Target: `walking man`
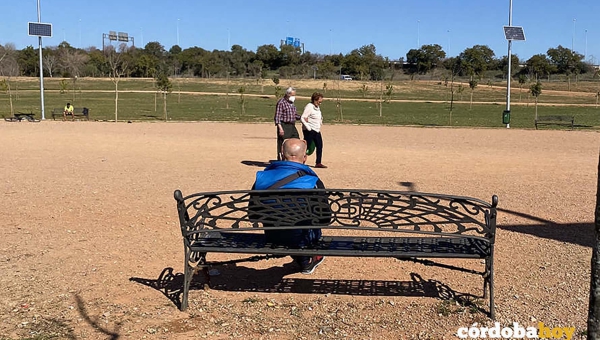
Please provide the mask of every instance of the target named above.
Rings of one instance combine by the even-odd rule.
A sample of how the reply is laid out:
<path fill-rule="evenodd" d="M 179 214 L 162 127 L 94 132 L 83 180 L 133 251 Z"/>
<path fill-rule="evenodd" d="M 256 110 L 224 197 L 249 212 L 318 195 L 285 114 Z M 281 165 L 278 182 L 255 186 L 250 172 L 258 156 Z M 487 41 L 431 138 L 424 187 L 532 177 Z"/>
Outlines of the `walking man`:
<path fill-rule="evenodd" d="M 277 101 L 274 119 L 275 124 L 277 128 L 277 159 L 278 161 L 282 160 L 282 145 L 284 140 L 291 138 L 299 138 L 299 134 L 295 126 L 295 122 L 300 119 L 300 115 L 297 113 L 297 109 L 294 104 L 296 91 L 293 87 L 288 87 L 285 94 L 278 102 Z"/>

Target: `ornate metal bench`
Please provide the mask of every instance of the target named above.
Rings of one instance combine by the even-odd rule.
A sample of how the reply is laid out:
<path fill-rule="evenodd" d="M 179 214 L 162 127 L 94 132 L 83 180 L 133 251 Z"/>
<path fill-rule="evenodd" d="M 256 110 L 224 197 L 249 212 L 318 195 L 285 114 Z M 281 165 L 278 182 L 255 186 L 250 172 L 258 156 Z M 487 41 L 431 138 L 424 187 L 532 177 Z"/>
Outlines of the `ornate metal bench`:
<path fill-rule="evenodd" d="M 566 116 L 555 115 L 551 116 L 539 116 L 539 117 L 535 119 L 535 126 L 536 130 L 538 129 L 538 125 L 563 125 L 570 126 L 572 130 L 573 128 L 574 130 L 574 117 L 572 116 Z"/>
<path fill-rule="evenodd" d="M 495 236 L 497 196 L 493 195 L 491 204 L 474 198 L 412 192 L 334 189 L 304 189 L 300 190 L 230 191 L 191 194 L 185 198 L 178 189 L 174 194 L 177 205 L 184 246 L 184 283 L 181 310 L 186 310 L 188 303 L 188 293 L 195 270 L 202 269 L 208 278 L 208 267 L 213 263 L 207 261 L 207 252 L 234 253 L 268 255 L 262 258 L 292 255 L 311 255 L 362 257 L 389 257 L 435 265 L 481 275 L 483 279 L 483 299 L 489 291 L 490 315 L 494 319 L 493 257 Z M 263 230 L 315 228 L 315 225 L 323 230 L 323 236 L 313 247 L 293 248 L 267 242 Z M 485 259 L 483 271 L 476 271 L 426 260 L 428 258 Z"/>

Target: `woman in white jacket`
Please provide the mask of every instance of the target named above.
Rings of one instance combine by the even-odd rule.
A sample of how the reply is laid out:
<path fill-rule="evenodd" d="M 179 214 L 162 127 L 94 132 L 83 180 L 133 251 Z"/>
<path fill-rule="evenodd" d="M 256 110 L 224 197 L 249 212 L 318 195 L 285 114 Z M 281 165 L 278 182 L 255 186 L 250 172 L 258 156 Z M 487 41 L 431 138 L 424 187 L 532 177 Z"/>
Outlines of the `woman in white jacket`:
<path fill-rule="evenodd" d="M 323 120 L 320 108 L 320 106 L 323 100 L 323 94 L 316 92 L 311 96 L 311 103 L 306 105 L 301 118 L 304 139 L 309 147 L 313 141 L 316 147 L 316 168 L 328 168 L 322 164 L 322 160 L 323 142 L 321 134 L 321 129 Z"/>

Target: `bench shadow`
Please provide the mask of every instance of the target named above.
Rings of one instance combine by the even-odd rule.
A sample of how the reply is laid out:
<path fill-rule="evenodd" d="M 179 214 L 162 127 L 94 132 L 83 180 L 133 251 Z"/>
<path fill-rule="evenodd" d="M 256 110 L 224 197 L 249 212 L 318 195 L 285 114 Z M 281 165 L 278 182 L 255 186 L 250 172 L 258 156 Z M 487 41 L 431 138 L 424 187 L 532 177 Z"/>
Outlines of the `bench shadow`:
<path fill-rule="evenodd" d="M 219 275 L 210 276 L 209 283 L 205 276 L 200 274 L 195 275 L 190 286 L 190 290 L 212 290 L 234 292 L 273 293 L 312 294 L 327 294 L 361 296 L 386 296 L 429 297 L 444 300 L 454 300 L 462 305 L 476 309 L 485 314 L 487 312 L 473 301 L 484 297 L 455 291 L 451 287 L 436 280 L 430 279 L 426 280 L 417 273 L 410 273 L 411 281 L 356 280 L 288 278 L 284 276 L 299 272 L 297 264 L 289 263 L 282 266 L 278 266 L 265 269 L 258 269 L 230 264 L 212 267 L 219 270 Z M 179 308 L 181 307 L 181 296 L 183 292 L 184 273 L 174 273 L 172 268 L 165 268 L 156 280 L 134 277 L 129 280 L 151 287 L 159 291 Z"/>
<path fill-rule="evenodd" d="M 511 210 L 498 208 L 499 212 L 521 217 L 538 223 L 523 225 L 508 225 L 498 224 L 497 228 L 504 230 L 526 234 L 542 238 L 579 245 L 586 247 L 593 247 L 595 240 L 594 222 L 584 223 L 558 223 L 525 213 Z"/>
<path fill-rule="evenodd" d="M 117 322 L 114 332 L 104 327 L 104 323 L 99 316 L 92 318 L 87 311 L 85 304 L 82 298 L 76 293 L 75 298 L 77 305 L 78 312 L 85 321 L 96 330 L 102 333 L 108 337 L 108 339 L 115 340 L 119 339 L 122 335 L 118 333 L 122 325 L 120 322 Z"/>
<path fill-rule="evenodd" d="M 265 162 L 266 161 L 260 161 L 242 160 L 241 163 L 248 166 L 261 167 L 266 167 L 271 164 L 269 161 Z"/>

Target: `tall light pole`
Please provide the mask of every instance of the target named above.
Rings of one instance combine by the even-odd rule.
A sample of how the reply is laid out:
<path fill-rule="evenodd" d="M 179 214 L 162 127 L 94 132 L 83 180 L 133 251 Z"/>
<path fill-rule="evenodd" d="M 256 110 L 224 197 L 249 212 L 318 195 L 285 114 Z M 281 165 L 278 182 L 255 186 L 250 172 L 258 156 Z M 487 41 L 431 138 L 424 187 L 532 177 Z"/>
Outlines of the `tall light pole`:
<path fill-rule="evenodd" d="M 450 30 L 447 30 L 447 56 L 450 57 Z"/>
<path fill-rule="evenodd" d="M 585 30 L 585 49 L 584 60 L 587 60 L 588 56 L 587 58 L 587 42 L 588 42 L 587 38 L 587 34 L 588 30 L 586 28 Z"/>
<path fill-rule="evenodd" d="M 179 24 L 180 20 L 178 17 L 177 22 L 177 43 L 178 47 L 180 45 L 179 34 Z"/>
<path fill-rule="evenodd" d="M 576 19 L 573 19 L 573 25 L 572 40 L 572 44 L 571 49 L 574 53 L 575 50 L 574 49 L 574 43 L 575 31 Z"/>
<path fill-rule="evenodd" d="M 330 41 L 330 48 L 329 55 L 332 55 L 332 29 L 329 29 Z"/>
<path fill-rule="evenodd" d="M 45 120 L 44 95 L 44 91 L 43 68 L 43 62 L 42 41 L 42 37 L 40 36 L 38 37 L 39 45 L 39 60 L 40 82 L 40 90 L 41 112 L 41 120 Z M 41 23 L 41 13 L 40 0 L 37 0 L 37 7 L 38 23 Z"/>
<path fill-rule="evenodd" d="M 506 106 L 506 110 L 510 116 L 510 112 L 511 78 L 511 54 L 512 40 L 508 40 L 508 64 L 507 85 Z M 509 0 L 509 21 L 508 26 L 512 26 L 512 0 Z M 509 120 L 506 124 L 506 128 L 510 128 L 510 125 Z"/>
<path fill-rule="evenodd" d="M 421 48 L 420 47 L 420 20 L 418 20 L 417 23 L 417 49 Z"/>

